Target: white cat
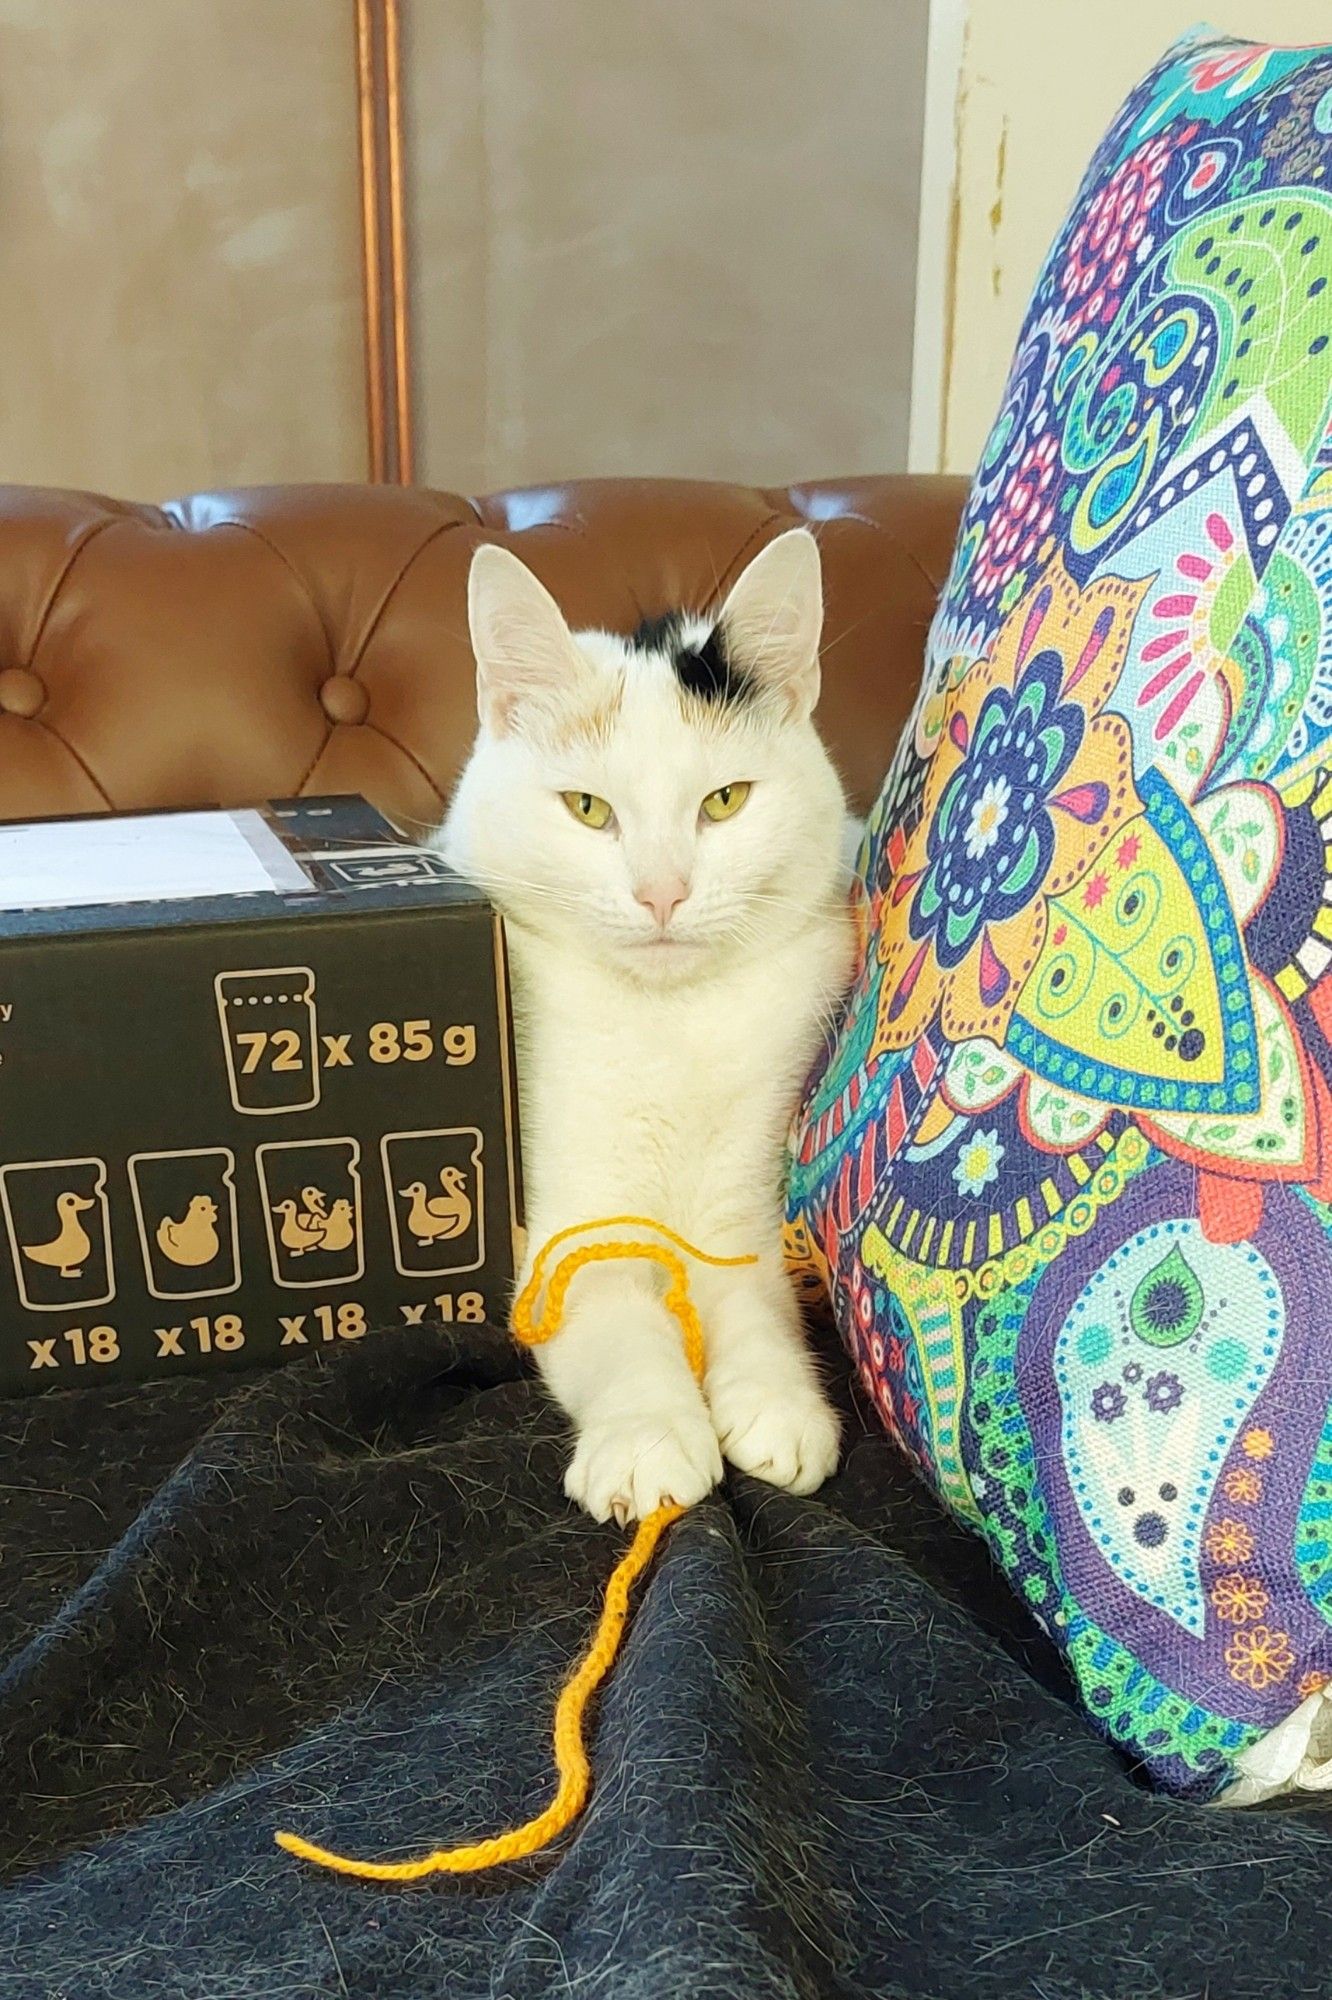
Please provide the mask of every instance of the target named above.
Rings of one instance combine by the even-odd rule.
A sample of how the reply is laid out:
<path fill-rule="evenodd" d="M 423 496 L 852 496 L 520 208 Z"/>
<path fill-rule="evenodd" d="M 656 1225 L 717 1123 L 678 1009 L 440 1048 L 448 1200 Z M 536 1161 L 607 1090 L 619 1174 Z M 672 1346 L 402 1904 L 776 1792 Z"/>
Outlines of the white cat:
<path fill-rule="evenodd" d="M 596 1265 L 574 1278 L 559 1335 L 536 1352 L 547 1383 L 577 1429 L 565 1491 L 599 1520 L 639 1518 L 669 1498 L 688 1506 L 720 1479 L 723 1459 L 792 1492 L 812 1492 L 836 1467 L 839 1428 L 818 1381 L 783 1265 L 780 1244 L 785 1131 L 803 1081 L 853 959 L 842 788 L 811 720 L 820 685 L 821 573 L 814 537 L 796 529 L 774 539 L 744 570 L 717 617 L 658 619 L 629 641 L 599 631 L 572 635 L 551 595 L 512 553 L 491 544 L 476 550 L 468 588 L 481 729 L 439 839 L 452 866 L 486 888 L 505 917 L 512 966 L 529 1241 L 534 1250 L 560 1229 L 615 1214 L 650 1215 L 715 1254 L 757 1253 L 757 1265 L 725 1272 L 691 1265 L 690 1287 L 703 1319 L 708 1364 L 702 1392 L 690 1373 L 657 1269 L 641 1262 Z"/>

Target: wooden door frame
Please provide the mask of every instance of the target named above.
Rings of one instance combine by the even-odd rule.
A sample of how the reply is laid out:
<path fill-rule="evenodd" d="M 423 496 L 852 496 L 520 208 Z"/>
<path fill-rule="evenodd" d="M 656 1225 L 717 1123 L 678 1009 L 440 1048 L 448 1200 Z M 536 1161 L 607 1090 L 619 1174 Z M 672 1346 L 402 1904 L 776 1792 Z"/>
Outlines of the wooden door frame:
<path fill-rule="evenodd" d="M 402 80 L 403 0 L 354 0 L 361 204 L 364 335 L 369 480 L 374 483 L 412 484 L 414 473 L 414 437 L 411 374 L 411 306 L 406 218 L 406 177 Z"/>
<path fill-rule="evenodd" d="M 955 333 L 955 271 L 958 229 L 957 201 L 959 96 L 970 0 L 929 0 L 927 49 L 919 204 L 908 469 L 917 472 L 941 471 L 946 461 L 947 403 Z"/>

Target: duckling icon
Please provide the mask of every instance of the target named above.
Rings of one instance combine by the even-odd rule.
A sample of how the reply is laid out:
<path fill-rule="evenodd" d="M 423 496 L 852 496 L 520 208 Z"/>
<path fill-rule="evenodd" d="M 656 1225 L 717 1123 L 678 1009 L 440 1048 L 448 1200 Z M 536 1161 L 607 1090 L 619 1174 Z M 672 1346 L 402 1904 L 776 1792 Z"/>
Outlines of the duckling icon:
<path fill-rule="evenodd" d="M 80 1214 L 94 1208 L 95 1202 L 70 1190 L 57 1195 L 56 1210 L 59 1227 L 56 1234 L 50 1241 L 33 1245 L 22 1245 L 23 1255 L 35 1264 L 54 1269 L 62 1279 L 77 1279 L 83 1276 L 83 1267 L 92 1253 L 93 1245 L 88 1232 L 78 1218 Z"/>
<path fill-rule="evenodd" d="M 423 1249 L 436 1242 L 447 1241 L 464 1234 L 472 1223 L 473 1203 L 466 1190 L 466 1175 L 457 1167 L 445 1167 L 439 1173 L 442 1195 L 430 1196 L 425 1183 L 418 1180 L 399 1190 L 400 1197 L 410 1203 L 406 1227 Z"/>
<path fill-rule="evenodd" d="M 220 1243 L 217 1225 L 218 1207 L 210 1195 L 201 1194 L 191 1197 L 182 1221 L 176 1222 L 169 1215 L 161 1218 L 156 1229 L 157 1246 L 165 1257 L 176 1266 L 194 1268 L 212 1263 L 219 1255 Z"/>
<path fill-rule="evenodd" d="M 351 1248 L 356 1242 L 355 1212 L 351 1201 L 346 1198 L 337 1198 L 333 1203 L 324 1222 L 320 1244 L 321 1249 L 333 1252 L 341 1252 Z"/>

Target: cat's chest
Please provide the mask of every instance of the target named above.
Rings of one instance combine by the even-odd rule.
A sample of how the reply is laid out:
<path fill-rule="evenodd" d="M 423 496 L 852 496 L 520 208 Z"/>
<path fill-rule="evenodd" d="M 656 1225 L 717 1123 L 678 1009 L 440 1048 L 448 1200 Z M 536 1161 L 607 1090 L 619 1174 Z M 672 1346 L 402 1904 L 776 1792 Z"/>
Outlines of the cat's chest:
<path fill-rule="evenodd" d="M 649 996 L 610 994 L 590 988 L 536 993 L 533 1005 L 524 1007 L 520 1038 L 531 1054 L 528 1082 L 537 1090 L 575 1088 L 617 1105 L 622 1115 L 635 1110 L 673 1124 L 689 1121 L 705 1096 L 715 1104 L 751 1093 L 764 1071 L 771 1029 L 748 1015 L 741 994 L 730 994 L 729 1000 L 672 1004 Z"/>
<path fill-rule="evenodd" d="M 599 980 L 593 971 L 526 959 L 515 953 L 521 1093 L 525 1116 L 544 1126 L 571 1121 L 625 1137 L 634 1132 L 665 1145 L 695 1142 L 701 1125 L 723 1132 L 742 1118 L 751 1126 L 773 1096 L 784 1097 L 793 1039 L 805 1039 L 771 994 L 745 979 L 703 994 L 649 994 Z"/>
<path fill-rule="evenodd" d="M 645 992 L 511 933 L 524 1161 L 530 1212 L 540 1230 L 589 1215 L 630 1212 L 660 1216 L 685 1231 L 717 1232 L 734 1222 L 737 1203 L 767 1207 L 778 1198 L 787 1125 L 818 1038 L 819 991 L 829 969 L 809 943 L 706 986 L 672 994 Z"/>

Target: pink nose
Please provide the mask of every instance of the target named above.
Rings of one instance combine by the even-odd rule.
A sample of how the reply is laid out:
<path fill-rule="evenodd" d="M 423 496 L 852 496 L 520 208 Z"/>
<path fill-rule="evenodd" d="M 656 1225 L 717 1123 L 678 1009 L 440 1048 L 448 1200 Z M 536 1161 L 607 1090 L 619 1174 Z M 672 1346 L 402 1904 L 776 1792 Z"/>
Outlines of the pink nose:
<path fill-rule="evenodd" d="M 646 884 L 636 890 L 636 899 L 641 906 L 651 911 L 661 929 L 665 929 L 675 911 L 688 896 L 688 884 L 676 875 L 654 881 Z"/>

